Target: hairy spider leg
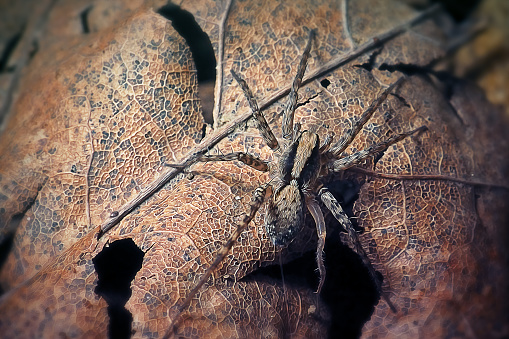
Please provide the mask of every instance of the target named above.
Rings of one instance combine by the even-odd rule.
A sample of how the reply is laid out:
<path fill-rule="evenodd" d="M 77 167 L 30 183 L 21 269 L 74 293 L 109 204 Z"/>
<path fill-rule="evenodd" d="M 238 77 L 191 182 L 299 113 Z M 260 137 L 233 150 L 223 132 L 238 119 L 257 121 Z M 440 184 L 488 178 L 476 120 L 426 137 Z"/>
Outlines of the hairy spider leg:
<path fill-rule="evenodd" d="M 420 132 L 427 130 L 427 126 L 422 126 L 411 131 L 399 134 L 393 136 L 387 140 L 368 147 L 365 149 L 357 152 L 353 154 L 332 162 L 328 165 L 330 170 L 334 172 L 338 172 L 343 171 L 358 164 L 367 158 L 374 155 L 387 149 L 392 145 L 395 144 L 409 136 L 415 133 Z"/>
<path fill-rule="evenodd" d="M 383 291 L 380 279 L 377 277 L 376 272 L 361 244 L 357 234 L 349 218 L 344 211 L 339 203 L 328 189 L 322 186 L 318 194 L 321 200 L 324 204 L 331 212 L 336 219 L 337 219 L 347 232 L 351 243 L 354 247 L 356 252 L 361 258 L 377 288 L 377 291 L 386 302 L 394 313 L 398 312 L 396 308 L 389 298 L 387 294 Z"/>
<path fill-rule="evenodd" d="M 319 294 L 324 284 L 326 275 L 326 271 L 324 263 L 323 254 L 325 244 L 326 236 L 326 226 L 323 214 L 320 207 L 316 201 L 314 197 L 306 197 L 306 205 L 315 222 L 318 236 L 318 241 L 316 253 L 316 260 L 320 277 L 319 284 L 316 293 Z"/>
<path fill-rule="evenodd" d="M 237 160 L 259 171 L 266 172 L 269 170 L 267 162 L 260 159 L 248 153 L 242 152 L 231 152 L 233 153 L 218 155 L 202 155 L 198 160 L 203 162 L 212 161 L 233 161 Z"/>
<path fill-rule="evenodd" d="M 346 131 L 343 135 L 329 151 L 334 157 L 339 157 L 343 151 L 347 148 L 376 110 L 386 99 L 390 93 L 406 79 L 405 77 L 401 77 L 387 88 L 383 92 L 380 96 L 377 97 L 363 113 L 359 119 L 357 120 L 352 128 Z"/>
<path fill-rule="evenodd" d="M 231 69 L 231 74 L 240 86 L 246 98 L 255 118 L 256 127 L 260 132 L 265 142 L 271 149 L 275 151 L 279 148 L 279 144 L 268 124 L 263 114 L 260 110 L 257 102 L 247 84 L 243 79 L 232 70 Z"/>
<path fill-rule="evenodd" d="M 168 331 L 163 338 L 169 338 L 172 333 L 176 330 L 178 320 L 180 315 L 189 305 L 192 299 L 210 277 L 215 270 L 225 258 L 239 237 L 247 228 L 249 224 L 254 218 L 257 212 L 265 200 L 268 184 L 265 184 L 255 189 L 253 193 L 252 201 L 249 214 L 245 216 L 241 224 L 238 225 L 228 240 L 218 252 L 214 262 L 210 265 L 202 276 L 197 284 L 190 292 L 184 301 L 176 307 L 176 311 L 172 318 Z"/>
<path fill-rule="evenodd" d="M 279 144 L 259 107 L 257 102 L 245 80 L 244 80 L 235 72 L 231 69 L 231 74 L 240 86 L 255 117 L 256 126 L 265 142 L 273 151 L 279 149 Z M 201 162 L 214 161 L 230 161 L 237 160 L 257 170 L 265 172 L 269 170 L 268 166 L 266 162 L 248 153 L 242 152 L 232 152 L 232 153 L 221 155 L 202 155 L 196 160 Z M 183 168 L 183 165 L 166 163 L 166 166 L 177 168 Z"/>
<path fill-rule="evenodd" d="M 283 115 L 282 124 L 282 135 L 284 139 L 289 141 L 293 141 L 296 135 L 293 130 L 294 116 L 295 110 L 297 106 L 298 96 L 298 90 L 300 87 L 306 68 L 308 59 L 310 55 L 310 51 L 312 43 L 313 38 L 315 35 L 315 31 L 311 30 L 309 33 L 309 37 L 303 54 L 300 61 L 298 71 L 294 79 L 288 98 L 287 104 Z"/>

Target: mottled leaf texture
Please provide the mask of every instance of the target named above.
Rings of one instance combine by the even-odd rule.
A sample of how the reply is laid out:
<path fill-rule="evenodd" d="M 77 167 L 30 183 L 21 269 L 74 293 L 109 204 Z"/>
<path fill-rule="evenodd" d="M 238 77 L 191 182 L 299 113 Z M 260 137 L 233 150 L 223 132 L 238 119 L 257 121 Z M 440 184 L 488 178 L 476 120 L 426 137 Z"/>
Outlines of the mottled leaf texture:
<path fill-rule="evenodd" d="M 431 68 L 447 54 L 454 24 L 439 9 L 418 20 L 422 12 L 397 1 L 233 1 L 223 28 L 221 24 L 228 6 L 226 1 L 191 0 L 180 4 L 210 40 L 216 56 L 221 101 L 215 103 L 213 126 L 206 126 L 202 113 L 203 90 L 194 62 L 198 56 L 168 18 L 156 13 L 163 4 L 131 2 L 51 2 L 39 47 L 25 69 L 0 140 L 0 243 L 7 253 L 0 272 L 0 332 L 5 338 L 105 337 L 117 334 L 139 338 L 187 337 L 418 338 L 500 338 L 509 335 L 507 300 L 508 148 L 503 120 L 475 87 Z M 402 132 L 427 125 L 428 130 L 408 138 L 360 166 L 324 181 L 362 232 L 359 237 L 398 312 L 393 313 L 378 294 L 361 260 L 348 247 L 347 237 L 329 215 L 326 251 L 327 277 L 322 295 L 314 294 L 318 281 L 315 264 L 316 229 L 309 215 L 301 234 L 286 248 L 275 247 L 264 232 L 263 207 L 224 260 L 177 320 L 174 315 L 248 210 L 253 190 L 268 180 L 268 176 L 238 162 L 196 163 L 185 169 L 194 175 L 163 165 L 189 163 L 198 153 L 248 152 L 270 162 L 273 154 L 251 122 L 230 126 L 250 111 L 241 90 L 230 74 L 231 68 L 247 81 L 276 137 L 281 138 L 281 120 L 286 98 L 311 29 L 317 30 L 295 117 L 305 130 L 339 138 L 385 88 L 403 75 L 408 77 L 374 114 L 345 153 L 350 154 Z M 106 274 L 97 267 L 121 259 L 133 265 L 118 264 L 119 276 Z M 106 225 L 112 225 L 98 240 L 97 233 Z M 284 284 L 280 274 L 279 262 L 283 264 Z M 169 325 L 176 320 L 174 332 Z"/>

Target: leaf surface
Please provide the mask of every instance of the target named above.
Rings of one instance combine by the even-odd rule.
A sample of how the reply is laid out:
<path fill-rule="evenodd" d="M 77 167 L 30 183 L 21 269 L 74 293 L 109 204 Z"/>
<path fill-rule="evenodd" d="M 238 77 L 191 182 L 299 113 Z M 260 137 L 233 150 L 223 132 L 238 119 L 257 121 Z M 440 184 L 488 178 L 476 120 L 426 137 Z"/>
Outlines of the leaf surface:
<path fill-rule="evenodd" d="M 107 301 L 96 293 L 98 280 L 93 260 L 107 245 L 129 238 L 144 252 L 142 266 L 130 284 L 132 293 L 124 308 L 131 314 L 134 337 L 163 337 L 178 306 L 199 280 L 248 209 L 253 190 L 269 178 L 238 162 L 193 164 L 194 178 L 178 173 L 154 193 L 147 193 L 160 178 L 176 171 L 163 164 L 180 163 L 209 143 L 211 153 L 245 151 L 269 161 L 274 157 L 250 122 L 240 125 L 215 145 L 211 139 L 249 111 L 241 90 L 228 71 L 233 69 L 246 79 L 277 137 L 281 137 L 281 119 L 286 100 L 284 94 L 293 80 L 310 29 L 317 30 L 295 120 L 321 136 L 341 136 L 383 90 L 405 73 L 410 77 L 385 102 L 346 151 L 347 155 L 399 133 L 425 125 L 429 130 L 404 140 L 374 159 L 328 182 L 364 231 L 360 237 L 399 312 L 392 314 L 384 301 L 378 302 L 371 281 L 354 253 L 340 244 L 346 240 L 333 220 L 329 219 L 326 257 L 328 276 L 321 300 L 314 295 L 317 277 L 308 254 L 316 250 L 316 232 L 311 217 L 298 237 L 286 248 L 277 248 L 268 240 L 263 224 L 263 208 L 182 315 L 175 334 L 184 337 L 275 337 L 290 333 L 295 337 L 356 336 L 375 337 L 445 337 L 448 332 L 458 337 L 506 334 L 502 292 L 507 281 L 501 225 L 508 221 L 502 203 L 507 200 L 507 147 L 498 115 L 476 90 L 460 81 L 447 81 L 425 67 L 446 55 L 448 33 L 428 17 L 407 26 L 420 12 L 400 3 L 352 1 L 345 7 L 340 3 L 299 1 L 291 2 L 234 2 L 226 19 L 221 106 L 214 116 L 214 129 L 205 127 L 201 109 L 197 71 L 189 45 L 167 20 L 145 5 L 119 4 L 111 19 L 103 21 L 97 6 L 88 13 L 93 33 L 83 36 L 69 35 L 51 42 L 31 61 L 0 144 L 1 235 L 6 239 L 15 231 L 13 246 L 0 274 L 0 282 L 6 292 L 0 301 L 2 331 L 8 336 L 107 336 L 110 317 Z M 209 37 L 217 58 L 220 54 L 220 24 L 227 4 L 200 0 L 182 3 Z M 340 285 L 351 276 L 362 277 L 356 283 L 369 300 L 357 300 L 351 287 Z M 119 223 L 97 240 L 98 229 L 125 211 Z M 285 285 L 271 269 L 281 259 L 288 271 Z M 352 311 L 356 303 L 367 306 L 360 312 Z M 347 318 L 349 313 L 359 315 L 360 320 Z M 51 24 L 47 31 L 59 36 Z M 68 12 L 57 5 L 52 11 Z M 336 67 L 324 66 L 337 59 Z"/>

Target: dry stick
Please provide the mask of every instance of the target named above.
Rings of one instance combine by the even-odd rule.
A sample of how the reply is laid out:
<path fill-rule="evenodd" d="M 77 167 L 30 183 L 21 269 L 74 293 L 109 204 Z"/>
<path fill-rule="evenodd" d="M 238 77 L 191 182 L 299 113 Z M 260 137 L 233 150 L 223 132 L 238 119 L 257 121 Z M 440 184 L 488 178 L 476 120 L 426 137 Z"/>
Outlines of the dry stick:
<path fill-rule="evenodd" d="M 227 0 L 226 8 L 220 24 L 219 31 L 218 59 L 216 70 L 216 79 L 214 93 L 214 106 L 213 110 L 214 128 L 217 128 L 219 119 L 219 114 L 221 109 L 223 81 L 223 77 L 224 73 L 223 69 L 224 49 L 225 25 L 228 17 L 233 0 Z"/>
<path fill-rule="evenodd" d="M 154 181 L 146 187 L 131 201 L 122 206 L 111 214 L 110 218 L 100 226 L 100 230 L 97 235 L 98 239 L 106 232 L 116 225 L 128 214 L 172 179 L 186 168 L 196 162 L 201 155 L 205 153 L 227 136 L 235 131 L 237 127 L 243 124 L 252 117 L 252 113 L 250 109 L 249 112 L 242 115 L 226 124 L 219 130 L 215 133 L 206 137 L 201 143 L 197 145 L 185 156 L 183 161 L 178 168 L 172 168 L 165 171 Z M 391 39 L 403 33 L 419 22 L 438 11 L 441 6 L 435 5 L 424 11 L 406 23 L 396 27 L 365 43 L 356 49 L 335 58 L 323 65 L 312 71 L 303 79 L 302 84 L 306 84 L 331 71 L 351 61 Z M 265 100 L 260 103 L 260 109 L 264 110 L 290 92 L 291 85 L 287 85 L 282 89 L 274 93 L 269 99 Z"/>
<path fill-rule="evenodd" d="M 478 186 L 496 188 L 502 189 L 509 190 L 509 186 L 501 184 L 495 183 L 488 183 L 480 181 L 449 176 L 447 175 L 421 175 L 405 174 L 383 173 L 376 172 L 371 170 L 359 167 L 353 167 L 347 170 L 351 171 L 356 172 L 368 175 L 371 177 L 381 178 L 391 180 L 408 180 L 417 181 L 421 180 L 425 181 L 429 180 L 438 181 L 447 181 L 459 183 L 472 186 Z"/>

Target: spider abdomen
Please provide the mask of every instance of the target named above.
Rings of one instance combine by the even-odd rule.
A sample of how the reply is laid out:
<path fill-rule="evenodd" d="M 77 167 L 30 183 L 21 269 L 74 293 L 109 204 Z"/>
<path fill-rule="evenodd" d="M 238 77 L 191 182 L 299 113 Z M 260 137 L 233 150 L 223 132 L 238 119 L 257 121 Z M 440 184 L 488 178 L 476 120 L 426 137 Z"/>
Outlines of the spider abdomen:
<path fill-rule="evenodd" d="M 284 186 L 274 193 L 268 203 L 265 218 L 265 226 L 267 234 L 275 245 L 284 246 L 293 239 L 303 225 L 304 217 L 304 202 L 303 195 L 296 180 L 292 180 L 289 184 Z"/>

